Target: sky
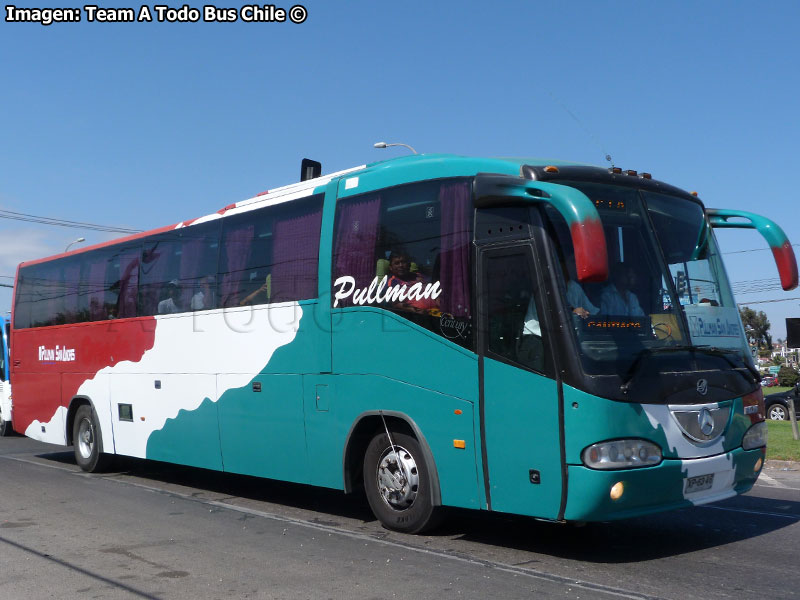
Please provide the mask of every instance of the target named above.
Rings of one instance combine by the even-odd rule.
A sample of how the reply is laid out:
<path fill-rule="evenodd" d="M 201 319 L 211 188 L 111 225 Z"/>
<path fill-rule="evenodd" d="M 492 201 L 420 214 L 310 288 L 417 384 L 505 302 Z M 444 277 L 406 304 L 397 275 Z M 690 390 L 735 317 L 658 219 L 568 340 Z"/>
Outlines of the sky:
<path fill-rule="evenodd" d="M 170 3 L 200 10 L 200 22 L 158 22 L 153 3 L 103 2 L 102 7 L 149 9 L 154 20 L 130 23 L 88 22 L 83 2 L 14 3 L 19 8 L 80 8 L 81 23 L 38 24 L 0 21 L 0 210 L 143 230 L 206 214 L 267 189 L 296 182 L 304 156 L 322 162 L 323 174 L 408 153 L 402 148 L 374 149 L 375 141 L 403 142 L 423 153 L 443 152 L 475 156 L 533 156 L 607 166 L 606 153 L 620 168 L 651 172 L 654 177 L 698 194 L 707 206 L 753 211 L 775 220 L 798 250 L 800 213 L 794 184 L 800 135 L 800 35 L 800 2 L 792 0 L 765 3 L 706 0 L 702 2 L 582 1 L 456 1 L 304 0 L 305 22 L 204 22 L 202 2 Z M 729 230 L 717 232 L 737 300 L 768 314 L 774 339 L 785 337 L 785 317 L 800 317 L 800 290 L 782 291 L 768 244 L 755 231 Z M 112 239 L 116 234 L 0 219 L 0 283 L 11 284 L 18 262 L 58 253 L 80 236 L 90 244 Z M 0 287 L 0 313 L 11 309 L 11 288 Z M 238 18 L 248 3 L 216 2 L 216 8 L 235 8 Z M 293 3 L 275 4 L 289 12 Z"/>

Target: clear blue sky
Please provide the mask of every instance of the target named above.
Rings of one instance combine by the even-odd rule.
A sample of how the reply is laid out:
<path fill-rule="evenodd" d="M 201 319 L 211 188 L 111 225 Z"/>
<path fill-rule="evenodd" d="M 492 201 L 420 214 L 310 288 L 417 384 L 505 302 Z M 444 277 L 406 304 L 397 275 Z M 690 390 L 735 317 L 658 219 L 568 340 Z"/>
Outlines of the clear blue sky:
<path fill-rule="evenodd" d="M 325 173 L 401 154 L 403 149 L 375 150 L 371 144 L 379 140 L 408 142 L 420 151 L 493 156 L 540 156 L 602 165 L 608 151 L 617 166 L 651 172 L 655 177 L 700 194 L 707 206 L 753 210 L 777 220 L 794 243 L 800 243 L 796 174 L 800 136 L 800 1 L 767 2 L 515 1 L 365 1 L 305 0 L 306 23 L 90 23 L 41 25 L 0 22 L 0 119 L 0 209 L 145 230 L 207 213 L 261 191 L 296 181 L 303 156 L 322 161 Z M 770 251 L 763 240 L 753 231 L 719 232 L 734 289 L 749 290 L 757 279 L 756 292 L 736 295 L 738 301 L 785 300 L 751 306 L 768 314 L 775 339 L 785 336 L 784 318 L 800 316 L 800 291 L 782 292 Z M 110 235 L 0 219 L 0 276 L 13 276 L 16 263 L 58 252 L 80 235 L 90 243 L 109 239 Z M 35 4 L 17 1 L 16 6 L 82 7 L 84 2 Z M 10 309 L 10 290 L 0 287 L 0 311 Z M 139 10 L 141 3 L 102 3 Z M 224 2 L 215 6 L 241 8 L 246 3 Z"/>

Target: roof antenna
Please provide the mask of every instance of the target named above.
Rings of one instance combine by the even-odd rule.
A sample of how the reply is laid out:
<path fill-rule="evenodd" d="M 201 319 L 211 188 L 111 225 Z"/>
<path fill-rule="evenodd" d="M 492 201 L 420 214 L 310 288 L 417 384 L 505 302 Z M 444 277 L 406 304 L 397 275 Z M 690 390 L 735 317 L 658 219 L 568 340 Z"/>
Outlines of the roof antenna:
<path fill-rule="evenodd" d="M 554 102 L 560 106 L 599 147 L 603 154 L 606 161 L 609 162 L 612 168 L 615 166 L 611 155 L 606 150 L 602 143 L 597 138 L 564 103 L 551 92 L 548 92 Z"/>

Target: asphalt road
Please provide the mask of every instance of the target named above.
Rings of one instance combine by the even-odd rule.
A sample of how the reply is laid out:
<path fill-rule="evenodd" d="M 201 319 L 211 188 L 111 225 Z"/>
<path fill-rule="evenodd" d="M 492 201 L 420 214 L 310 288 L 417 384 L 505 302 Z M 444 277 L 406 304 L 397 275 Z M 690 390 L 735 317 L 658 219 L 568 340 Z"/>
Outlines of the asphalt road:
<path fill-rule="evenodd" d="M 410 536 L 386 531 L 373 519 L 365 500 L 333 491 L 128 459 L 119 461 L 115 471 L 100 476 L 83 474 L 74 464 L 71 450 L 16 437 L 0 439 L 0 599 L 89 598 L 568 598 L 796 598 L 800 596 L 800 467 L 792 464 L 769 465 L 752 493 L 718 504 L 625 521 L 573 527 L 508 516 L 453 510 L 443 527 L 432 535 Z"/>

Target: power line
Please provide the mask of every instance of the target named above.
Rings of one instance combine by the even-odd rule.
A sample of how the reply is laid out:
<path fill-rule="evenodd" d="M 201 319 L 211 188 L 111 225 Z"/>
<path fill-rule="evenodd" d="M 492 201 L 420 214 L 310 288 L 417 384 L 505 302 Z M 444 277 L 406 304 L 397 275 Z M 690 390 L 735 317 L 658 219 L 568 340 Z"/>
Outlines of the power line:
<path fill-rule="evenodd" d="M 737 302 L 738 305 L 761 304 L 764 303 L 775 303 L 780 302 L 800 300 L 800 297 L 794 297 L 792 298 L 779 299 L 771 300 L 763 300 L 751 301 Z"/>
<path fill-rule="evenodd" d="M 0 210 L 0 218 L 14 220 L 37 223 L 47 225 L 106 232 L 132 234 L 141 232 L 141 230 L 101 225 L 92 223 L 45 217 L 5 210 Z"/>
<path fill-rule="evenodd" d="M 722 254 L 726 255 L 731 254 L 747 253 L 751 252 L 771 250 L 771 248 L 758 248 L 756 249 L 752 249 L 736 251 L 723 252 Z M 792 247 L 800 247 L 800 244 L 791 244 Z"/>

